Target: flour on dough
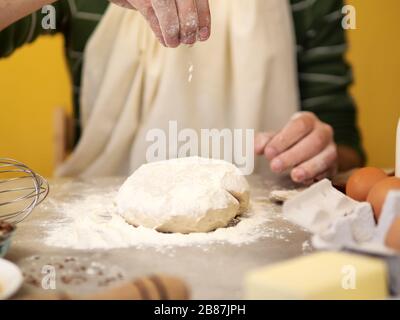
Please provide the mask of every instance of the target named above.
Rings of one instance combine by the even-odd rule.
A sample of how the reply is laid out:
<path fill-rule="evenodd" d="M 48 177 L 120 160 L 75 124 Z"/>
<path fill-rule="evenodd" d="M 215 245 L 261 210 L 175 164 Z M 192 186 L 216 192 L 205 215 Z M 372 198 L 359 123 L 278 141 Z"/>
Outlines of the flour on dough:
<path fill-rule="evenodd" d="M 245 178 L 237 167 L 227 162 L 220 160 L 214 160 L 195 157 L 191 157 L 151 163 L 143 165 L 129 177 L 120 189 L 116 200 L 119 212 L 127 222 L 135 226 L 141 226 L 154 229 L 163 232 L 183 233 L 206 232 L 227 226 L 232 219 L 246 211 L 249 205 L 249 186 Z"/>

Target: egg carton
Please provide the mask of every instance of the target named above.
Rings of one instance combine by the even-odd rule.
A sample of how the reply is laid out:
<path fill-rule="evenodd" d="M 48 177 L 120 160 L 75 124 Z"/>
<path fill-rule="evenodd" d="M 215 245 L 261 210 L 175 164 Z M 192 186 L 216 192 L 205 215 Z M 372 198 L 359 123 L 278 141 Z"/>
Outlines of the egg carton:
<path fill-rule="evenodd" d="M 312 234 L 311 242 L 313 247 L 318 250 L 344 250 L 381 258 L 386 261 L 389 275 L 389 283 L 391 295 L 400 297 L 400 254 L 385 245 L 386 236 L 393 222 L 400 214 L 400 191 L 393 191 L 389 193 L 383 208 L 379 223 L 376 224 L 372 208 L 369 203 L 355 201 L 333 187 L 329 180 L 324 180 L 299 193 L 284 203 L 283 208 L 283 213 L 288 220 L 302 227 Z"/>
<path fill-rule="evenodd" d="M 387 256 L 394 256 L 399 253 L 385 246 L 385 239 L 388 231 L 394 220 L 400 213 L 400 192 L 393 191 L 389 193 L 386 201 L 378 224 L 376 224 L 372 208 L 369 203 L 355 201 L 333 187 L 331 182 L 325 179 L 305 190 L 284 203 L 283 208 L 283 213 L 288 220 L 304 228 L 312 234 L 312 244 L 315 249 L 334 250 L 347 249 L 369 254 L 377 254 Z"/>

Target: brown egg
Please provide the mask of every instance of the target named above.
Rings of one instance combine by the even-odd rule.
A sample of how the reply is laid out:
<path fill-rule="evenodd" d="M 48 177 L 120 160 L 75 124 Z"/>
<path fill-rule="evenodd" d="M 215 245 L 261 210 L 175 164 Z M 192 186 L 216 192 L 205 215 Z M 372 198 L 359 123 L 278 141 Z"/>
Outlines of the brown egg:
<path fill-rule="evenodd" d="M 371 189 L 368 195 L 367 200 L 372 206 L 374 211 L 376 221 L 378 221 L 381 214 L 382 209 L 388 193 L 393 190 L 400 190 L 400 178 L 392 177 L 380 181 Z"/>
<path fill-rule="evenodd" d="M 388 247 L 400 252 L 400 217 L 397 217 L 394 221 L 389 230 L 386 236 L 385 243 Z"/>
<path fill-rule="evenodd" d="M 360 169 L 356 170 L 350 177 L 346 185 L 346 194 L 353 199 L 357 201 L 366 201 L 369 192 L 375 184 L 387 177 L 386 173 L 381 169 L 370 167 Z"/>

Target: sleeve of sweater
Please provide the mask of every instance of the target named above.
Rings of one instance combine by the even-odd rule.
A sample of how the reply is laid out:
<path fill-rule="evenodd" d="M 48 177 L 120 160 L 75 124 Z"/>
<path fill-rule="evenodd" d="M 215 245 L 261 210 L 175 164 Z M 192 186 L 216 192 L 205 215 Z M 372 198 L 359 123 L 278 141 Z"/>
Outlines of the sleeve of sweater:
<path fill-rule="evenodd" d="M 42 26 L 42 20 L 45 18 L 47 13 L 42 13 L 40 10 L 29 15 L 21 19 L 0 32 L 0 58 L 4 58 L 9 56 L 17 49 L 28 43 L 32 42 L 43 34 L 54 34 L 60 32 L 64 32 L 64 28 L 66 24 L 66 20 L 68 19 L 65 1 L 58 1 L 52 5 L 56 10 L 56 29 L 44 29 Z"/>
<path fill-rule="evenodd" d="M 296 30 L 298 57 L 299 85 L 303 110 L 315 113 L 320 119 L 333 127 L 337 144 L 349 146 L 356 150 L 365 162 L 365 153 L 362 146 L 360 132 L 357 125 L 357 110 L 354 102 L 348 90 L 353 81 L 352 69 L 346 61 L 345 56 L 348 49 L 345 31 L 342 26 L 342 9 L 344 5 L 343 0 L 292 0 L 292 8 Z"/>

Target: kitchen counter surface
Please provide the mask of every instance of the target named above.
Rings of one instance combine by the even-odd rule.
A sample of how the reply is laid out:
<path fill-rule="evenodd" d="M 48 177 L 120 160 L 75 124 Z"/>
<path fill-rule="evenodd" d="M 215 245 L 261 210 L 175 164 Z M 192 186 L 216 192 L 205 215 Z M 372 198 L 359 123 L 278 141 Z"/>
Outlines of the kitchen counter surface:
<path fill-rule="evenodd" d="M 50 197 L 32 213 L 30 217 L 19 225 L 10 250 L 6 258 L 18 264 L 24 272 L 25 278 L 24 286 L 17 297 L 25 294 L 43 291 L 42 287 L 52 287 L 51 270 L 56 272 L 56 289 L 65 290 L 73 294 L 79 294 L 97 291 L 126 280 L 154 273 L 165 273 L 180 277 L 187 282 L 190 287 L 193 299 L 243 299 L 243 282 L 245 274 L 250 270 L 305 254 L 311 250 L 309 243 L 309 234 L 283 219 L 281 215 L 279 206 L 271 204 L 267 197 L 272 189 L 293 188 L 288 180 L 279 180 L 275 177 L 250 176 L 249 180 L 252 190 L 252 199 L 264 204 L 265 210 L 271 211 L 271 220 L 261 227 L 270 229 L 269 235 L 253 243 L 238 246 L 224 243 L 200 246 L 169 248 L 165 250 L 158 250 L 154 248 L 132 248 L 105 250 L 79 250 L 63 249 L 46 246 L 43 240 L 46 229 L 46 223 L 57 217 L 57 213 L 47 204 L 56 199 L 72 199 L 76 201 L 90 190 L 117 188 L 124 179 L 118 178 L 108 178 L 89 180 L 54 179 L 50 181 L 51 189 Z"/>

